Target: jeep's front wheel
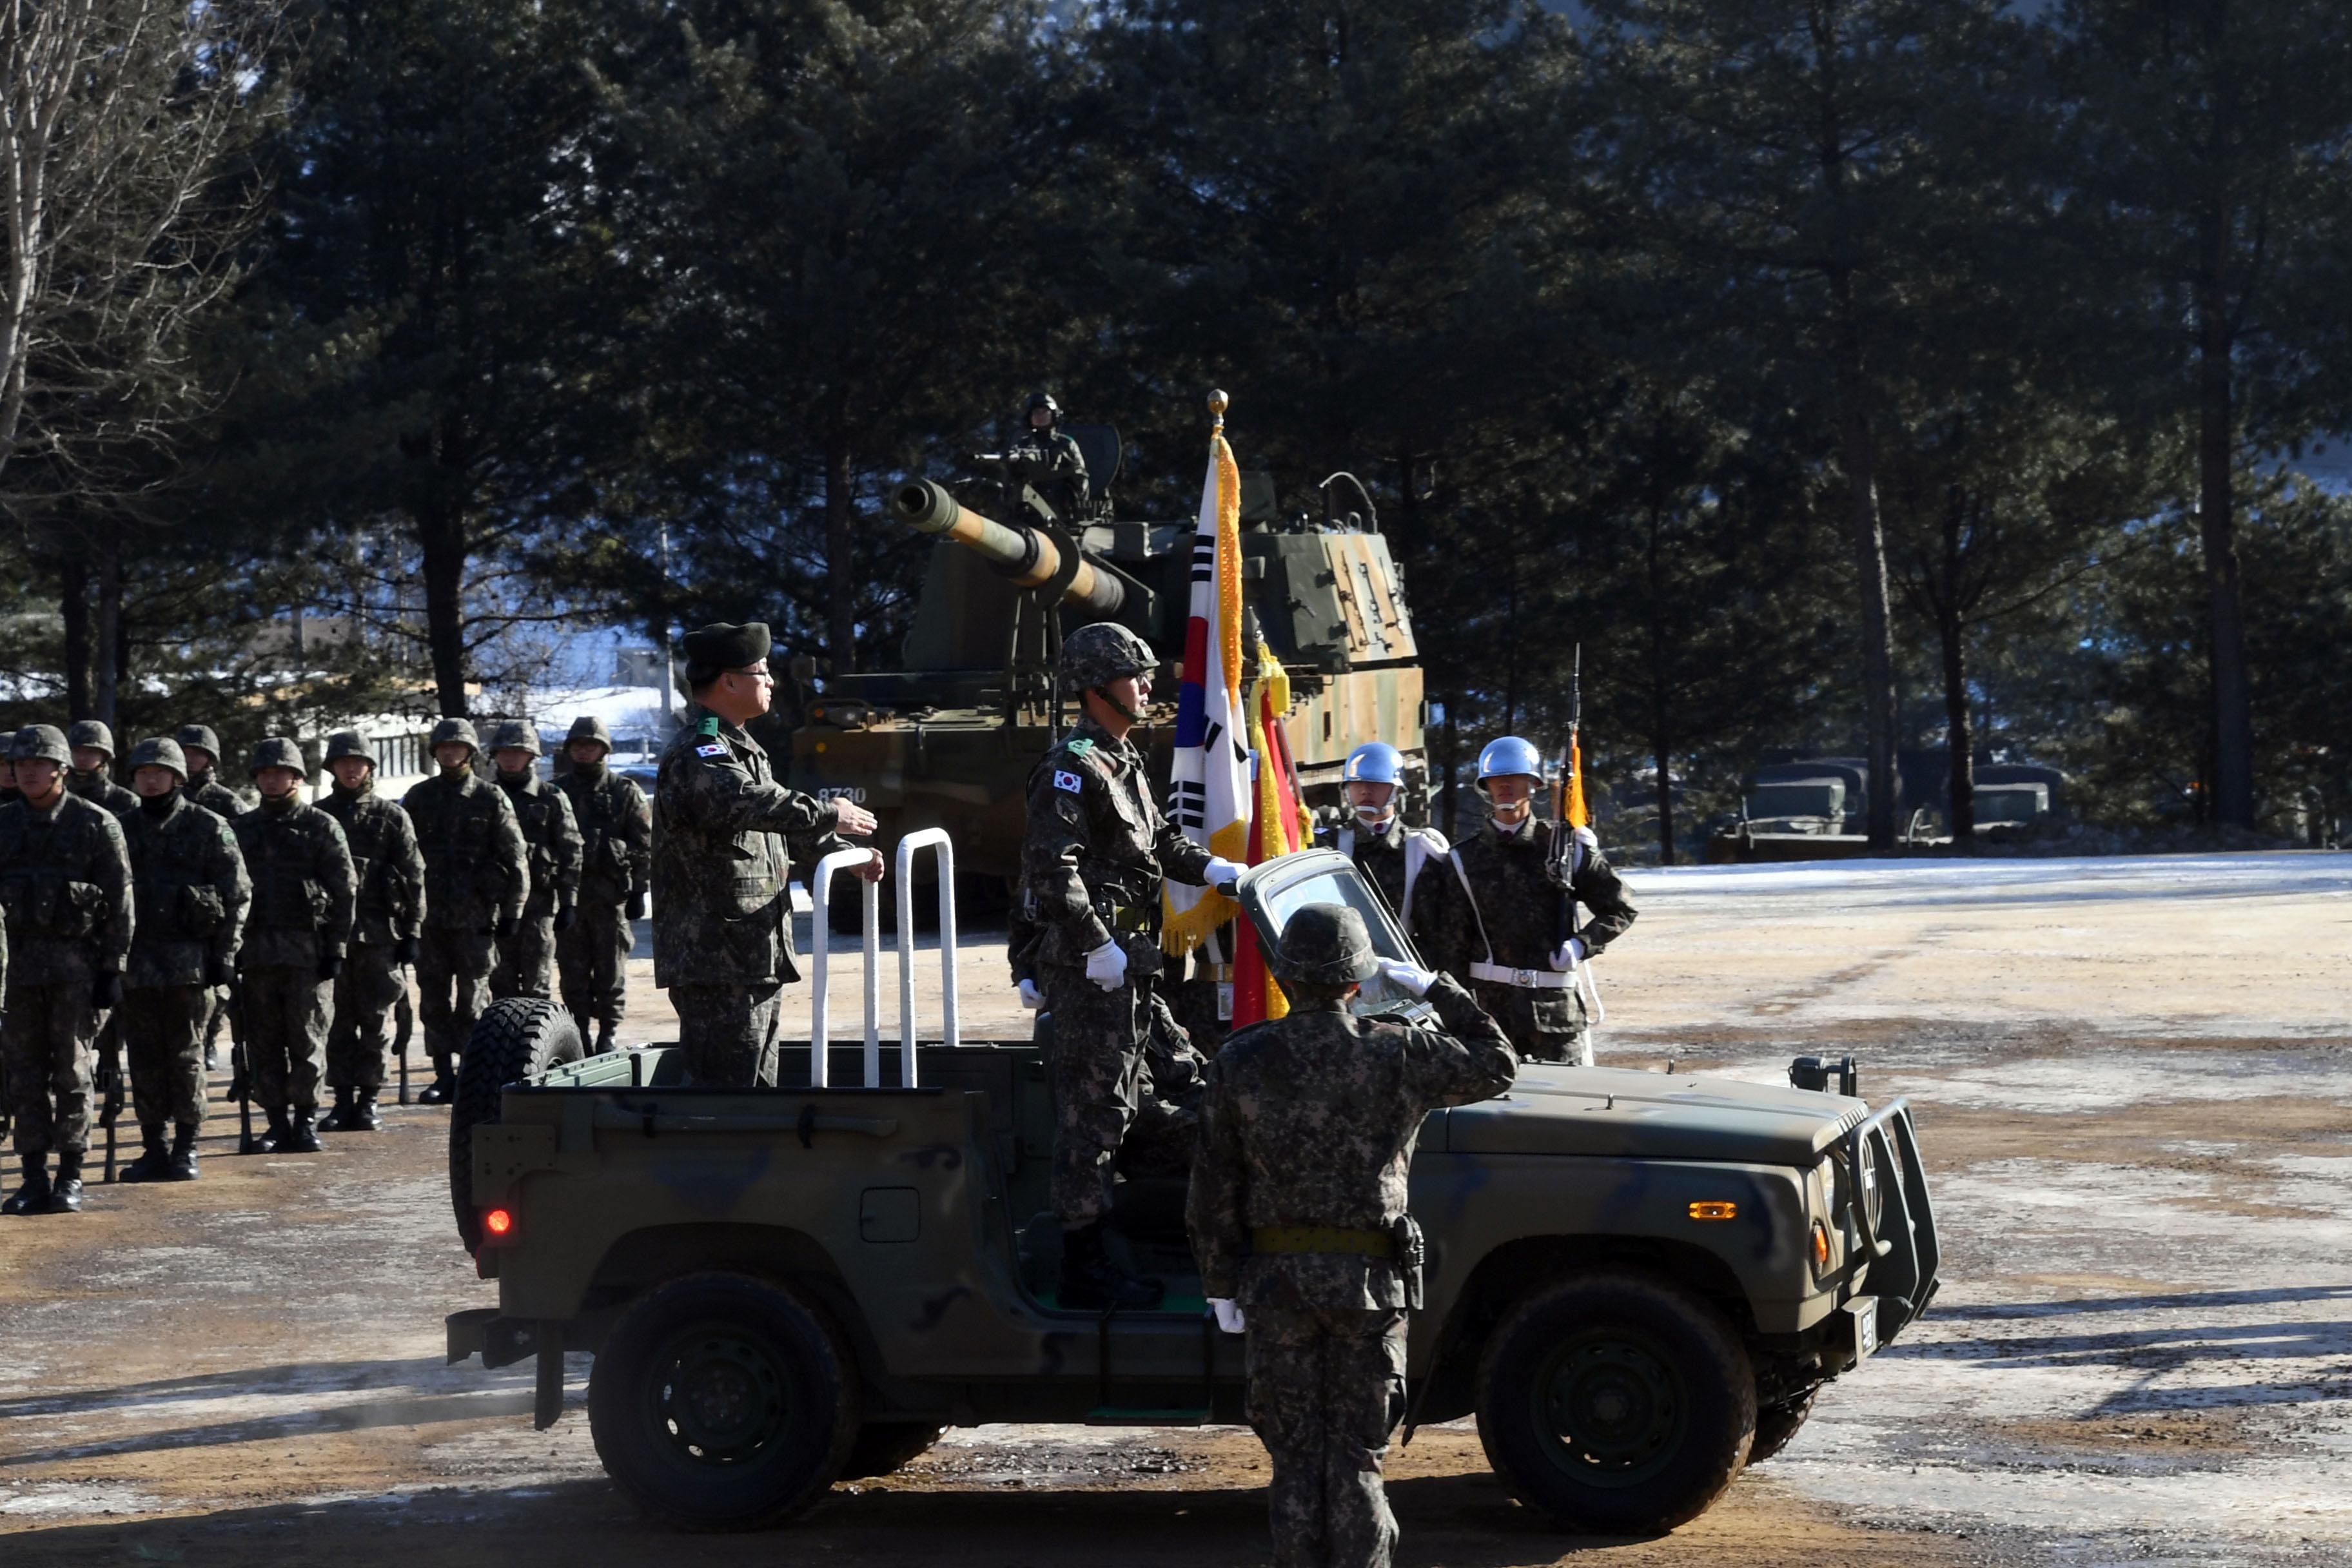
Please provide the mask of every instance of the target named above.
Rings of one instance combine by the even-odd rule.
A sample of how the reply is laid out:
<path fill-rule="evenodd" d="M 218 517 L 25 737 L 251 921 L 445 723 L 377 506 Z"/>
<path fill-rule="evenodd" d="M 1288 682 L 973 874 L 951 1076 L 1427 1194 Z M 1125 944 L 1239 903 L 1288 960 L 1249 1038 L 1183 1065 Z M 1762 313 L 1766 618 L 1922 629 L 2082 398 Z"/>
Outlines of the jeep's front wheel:
<path fill-rule="evenodd" d="M 1538 1293 L 1511 1313 L 1486 1347 L 1478 1380 L 1477 1425 L 1489 1462 L 1520 1500 L 1571 1529 L 1614 1534 L 1663 1533 L 1701 1514 L 1729 1485 L 1745 1462 L 1757 1420 L 1754 1375 L 1743 1344 L 1717 1310 L 1691 1294 L 1644 1275 L 1614 1272 L 1579 1277 Z"/>
<path fill-rule="evenodd" d="M 710 1531 L 755 1530 L 781 1523 L 819 1498 L 840 1474 L 860 1431 L 857 1386 L 851 1352 L 827 1316 L 782 1284 L 713 1272 L 679 1279 L 638 1300 L 622 1317 L 593 1366 L 589 1395 L 590 1427 L 600 1459 L 615 1483 L 651 1517 L 678 1529 Z"/>

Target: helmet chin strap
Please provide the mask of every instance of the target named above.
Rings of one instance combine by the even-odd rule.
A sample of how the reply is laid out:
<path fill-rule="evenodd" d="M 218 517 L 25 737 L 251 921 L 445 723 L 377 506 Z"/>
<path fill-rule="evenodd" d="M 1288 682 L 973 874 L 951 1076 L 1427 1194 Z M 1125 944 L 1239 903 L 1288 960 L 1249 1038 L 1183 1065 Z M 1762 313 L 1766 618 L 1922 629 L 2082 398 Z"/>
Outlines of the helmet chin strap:
<path fill-rule="evenodd" d="M 1360 806 L 1354 808 L 1356 817 L 1360 825 L 1376 832 L 1385 833 L 1394 821 L 1395 812 L 1392 805 L 1377 808 Z"/>
<path fill-rule="evenodd" d="M 1130 709 L 1111 695 L 1107 687 L 1098 686 L 1088 689 L 1090 694 L 1099 699 L 1108 707 L 1132 723 L 1142 723 L 1143 715 Z"/>
<path fill-rule="evenodd" d="M 1495 805 L 1490 807 L 1490 817 L 1497 826 L 1507 829 L 1515 829 L 1532 814 L 1532 801 L 1521 801 L 1509 805 Z"/>

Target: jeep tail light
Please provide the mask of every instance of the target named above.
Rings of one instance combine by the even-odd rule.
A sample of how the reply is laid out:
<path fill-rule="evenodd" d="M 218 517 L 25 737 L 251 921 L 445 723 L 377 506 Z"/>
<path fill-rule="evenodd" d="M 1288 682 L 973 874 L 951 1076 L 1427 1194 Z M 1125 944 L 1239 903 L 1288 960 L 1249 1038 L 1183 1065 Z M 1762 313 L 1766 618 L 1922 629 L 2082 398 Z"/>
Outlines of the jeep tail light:
<path fill-rule="evenodd" d="M 514 1226 L 514 1220 L 510 1211 L 503 1207 L 488 1210 L 484 1216 L 483 1224 L 486 1234 L 493 1238 L 504 1238 L 509 1235 Z"/>

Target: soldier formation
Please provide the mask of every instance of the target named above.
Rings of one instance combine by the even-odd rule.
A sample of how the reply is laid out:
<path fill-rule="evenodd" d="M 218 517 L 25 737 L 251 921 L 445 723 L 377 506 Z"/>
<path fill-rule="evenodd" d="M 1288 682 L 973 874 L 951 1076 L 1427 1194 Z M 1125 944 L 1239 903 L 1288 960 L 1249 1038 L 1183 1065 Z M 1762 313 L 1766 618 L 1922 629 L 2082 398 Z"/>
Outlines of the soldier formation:
<path fill-rule="evenodd" d="M 124 1182 L 195 1180 L 216 1031 L 226 1020 L 236 1052 L 233 1099 L 265 1120 L 245 1152 L 318 1152 L 320 1132 L 374 1131 L 410 971 L 417 974 L 435 1079 L 421 1098 L 429 1104 L 453 1097 L 455 1058 L 491 995 L 550 996 L 560 967 L 566 1006 L 605 1050 L 623 1015 L 623 966 L 649 888 L 650 811 L 634 782 L 605 773 L 611 733 L 588 717 L 567 742 L 574 775 L 553 786 L 535 776 L 539 742 L 529 724 L 505 723 L 494 736 L 495 784 L 476 776 L 477 734 L 465 719 L 443 720 L 431 735 L 438 773 L 395 803 L 375 794 L 377 754 L 357 731 L 331 736 L 323 759 L 332 784 L 317 805 L 304 800 L 308 767 L 296 742 L 266 738 L 248 759 L 253 801 L 215 778 L 220 742 L 199 724 L 140 742 L 127 763 L 132 788 L 115 782 L 113 736 L 103 722 L 28 726 L 0 743 L 0 1105 L 12 1131 L 22 1175 L 0 1209 L 10 1215 L 72 1212 L 82 1205 L 85 1163 L 102 1127 L 110 1180 L 124 1064 L 142 1149 L 119 1173 Z"/>

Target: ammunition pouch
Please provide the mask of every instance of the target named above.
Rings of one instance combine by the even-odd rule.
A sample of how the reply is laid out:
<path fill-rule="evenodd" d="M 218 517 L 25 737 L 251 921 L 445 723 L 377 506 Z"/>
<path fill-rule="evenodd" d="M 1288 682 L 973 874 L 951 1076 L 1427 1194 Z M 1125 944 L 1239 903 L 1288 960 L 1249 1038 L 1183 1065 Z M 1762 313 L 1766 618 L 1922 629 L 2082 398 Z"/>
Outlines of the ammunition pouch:
<path fill-rule="evenodd" d="M 1423 1309 L 1425 1249 L 1424 1237 L 1417 1221 L 1410 1214 L 1399 1215 L 1389 1227 L 1396 1261 L 1402 1273 L 1407 1310 L 1417 1310 Z"/>
<path fill-rule="evenodd" d="M 183 884 L 174 901 L 180 931 L 192 938 L 205 938 L 219 929 L 226 921 L 226 911 L 224 900 L 215 887 L 194 884 Z"/>
<path fill-rule="evenodd" d="M 102 922 L 107 901 L 105 891 L 94 884 L 72 879 L 55 872 L 37 872 L 31 877 L 13 879 L 0 884 L 0 910 L 5 910 L 9 931 L 69 942 L 93 933 Z"/>

